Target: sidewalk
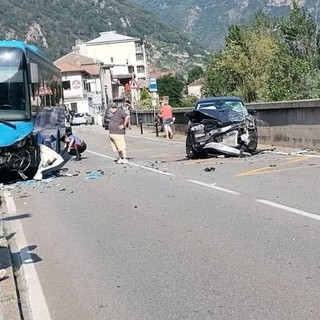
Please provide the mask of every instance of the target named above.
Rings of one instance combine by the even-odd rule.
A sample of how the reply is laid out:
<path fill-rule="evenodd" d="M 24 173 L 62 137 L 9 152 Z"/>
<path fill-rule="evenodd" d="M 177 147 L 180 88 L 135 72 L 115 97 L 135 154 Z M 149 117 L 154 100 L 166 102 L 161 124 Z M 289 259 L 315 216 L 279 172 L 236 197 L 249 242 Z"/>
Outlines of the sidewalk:
<path fill-rule="evenodd" d="M 0 222 L 0 269 L 6 269 L 7 272 L 5 277 L 0 281 L 0 319 L 7 320 L 21 320 L 18 299 L 13 271 L 13 268 L 10 254 L 10 250 L 8 244 L 6 231 L 5 224 L 6 214 L 5 203 L 2 202 L 3 198 L 2 194 L 2 190 L 0 187 L 0 215 L 1 213 Z"/>

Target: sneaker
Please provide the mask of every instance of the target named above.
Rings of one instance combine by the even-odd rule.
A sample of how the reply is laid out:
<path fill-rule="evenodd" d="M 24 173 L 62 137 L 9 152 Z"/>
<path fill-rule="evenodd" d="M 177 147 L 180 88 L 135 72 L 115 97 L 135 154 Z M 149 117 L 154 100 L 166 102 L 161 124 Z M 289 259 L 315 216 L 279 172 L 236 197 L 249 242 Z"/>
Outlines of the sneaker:
<path fill-rule="evenodd" d="M 123 159 L 121 158 L 117 158 L 119 159 L 115 162 L 118 164 L 122 164 L 123 162 L 122 163 Z"/>
<path fill-rule="evenodd" d="M 122 160 L 122 164 L 127 164 L 128 163 L 128 159 L 124 158 Z"/>

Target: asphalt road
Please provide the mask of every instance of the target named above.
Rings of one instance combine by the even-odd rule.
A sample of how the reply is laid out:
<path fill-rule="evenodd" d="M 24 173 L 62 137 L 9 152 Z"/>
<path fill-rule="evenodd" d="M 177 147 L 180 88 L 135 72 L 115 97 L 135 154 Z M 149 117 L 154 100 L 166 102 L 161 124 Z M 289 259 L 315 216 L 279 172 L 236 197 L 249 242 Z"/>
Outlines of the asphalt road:
<path fill-rule="evenodd" d="M 129 165 L 117 165 L 105 131 L 97 126 L 75 128 L 76 133 L 89 144 L 81 162 L 68 161 L 62 176 L 40 182 L 15 184 L 11 191 L 14 201 L 10 219 L 20 251 L 25 253 L 26 278 L 30 304 L 35 320 L 97 320 L 158 320 L 215 319 L 228 320 L 269 319 L 286 320 L 319 319 L 320 271 L 320 197 L 318 191 L 318 174 L 320 158 L 311 154 L 269 152 L 246 158 L 216 158 L 187 161 L 184 150 L 184 137 L 176 135 L 173 140 L 167 140 L 147 131 L 142 136 L 137 129 L 127 132 Z M 96 174 L 97 179 L 87 179 L 90 173 Z"/>

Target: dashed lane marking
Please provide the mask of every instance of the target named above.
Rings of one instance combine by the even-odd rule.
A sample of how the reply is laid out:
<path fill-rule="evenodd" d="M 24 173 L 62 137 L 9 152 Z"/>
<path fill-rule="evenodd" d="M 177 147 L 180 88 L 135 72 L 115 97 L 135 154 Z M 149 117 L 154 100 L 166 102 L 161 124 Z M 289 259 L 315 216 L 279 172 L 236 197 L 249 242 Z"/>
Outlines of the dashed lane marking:
<path fill-rule="evenodd" d="M 312 213 L 291 207 L 276 203 L 271 201 L 260 199 L 253 199 L 257 202 L 289 212 L 293 213 L 320 221 L 320 216 Z M 205 187 L 209 188 L 229 194 L 236 195 L 242 195 L 239 192 L 229 189 L 218 186 L 215 183 L 211 184 L 203 182 L 196 180 L 187 180 L 188 182 Z M 147 170 L 160 174 L 171 176 L 175 176 L 175 175 L 167 172 L 148 167 L 139 165 L 131 162 L 127 162 L 132 166 L 138 167 Z M 86 150 L 89 152 L 96 155 L 109 159 L 114 160 L 115 158 L 107 156 L 102 154 Z M 301 161 L 301 158 L 287 162 L 285 164 L 294 162 Z"/>
<path fill-rule="evenodd" d="M 259 199 L 255 199 L 255 201 L 270 206 L 283 210 L 294 213 L 299 215 L 317 220 L 319 220 L 320 222 L 320 216 L 306 211 L 301 210 L 291 207 L 276 203 L 271 201 Z"/>
<path fill-rule="evenodd" d="M 235 195 L 239 195 L 241 194 L 237 192 L 232 190 L 220 187 L 214 184 L 210 184 L 195 180 L 186 180 L 188 181 L 195 184 L 210 188 L 227 193 Z"/>
<path fill-rule="evenodd" d="M 151 171 L 156 173 L 168 176 L 175 176 L 174 174 L 164 171 L 158 169 L 152 168 L 145 166 L 134 163 L 129 161 L 127 164 L 133 166 L 141 168 L 145 170 Z M 112 157 L 102 154 L 93 151 L 87 150 L 85 151 L 95 155 L 106 158 L 112 160 L 117 160 L 113 157 Z"/>

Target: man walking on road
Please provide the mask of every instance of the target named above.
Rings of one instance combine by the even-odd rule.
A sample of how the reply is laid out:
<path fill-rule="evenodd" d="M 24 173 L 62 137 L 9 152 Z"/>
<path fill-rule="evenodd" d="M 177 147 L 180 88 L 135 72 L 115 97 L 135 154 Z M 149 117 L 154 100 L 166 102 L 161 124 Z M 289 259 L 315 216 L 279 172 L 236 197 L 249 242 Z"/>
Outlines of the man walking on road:
<path fill-rule="evenodd" d="M 171 125 L 173 121 L 172 108 L 168 103 L 161 103 L 161 107 L 158 116 L 162 119 L 162 123 L 164 127 L 166 136 L 164 137 L 172 139 L 173 136 L 171 128 Z"/>
<path fill-rule="evenodd" d="M 110 108 L 110 112 L 114 115 L 110 118 L 109 127 L 109 136 L 112 148 L 114 152 L 117 152 L 119 157 L 116 164 L 124 164 L 128 163 L 126 149 L 125 133 L 125 129 L 130 121 L 130 116 L 120 107 L 118 107 L 113 103 Z"/>

